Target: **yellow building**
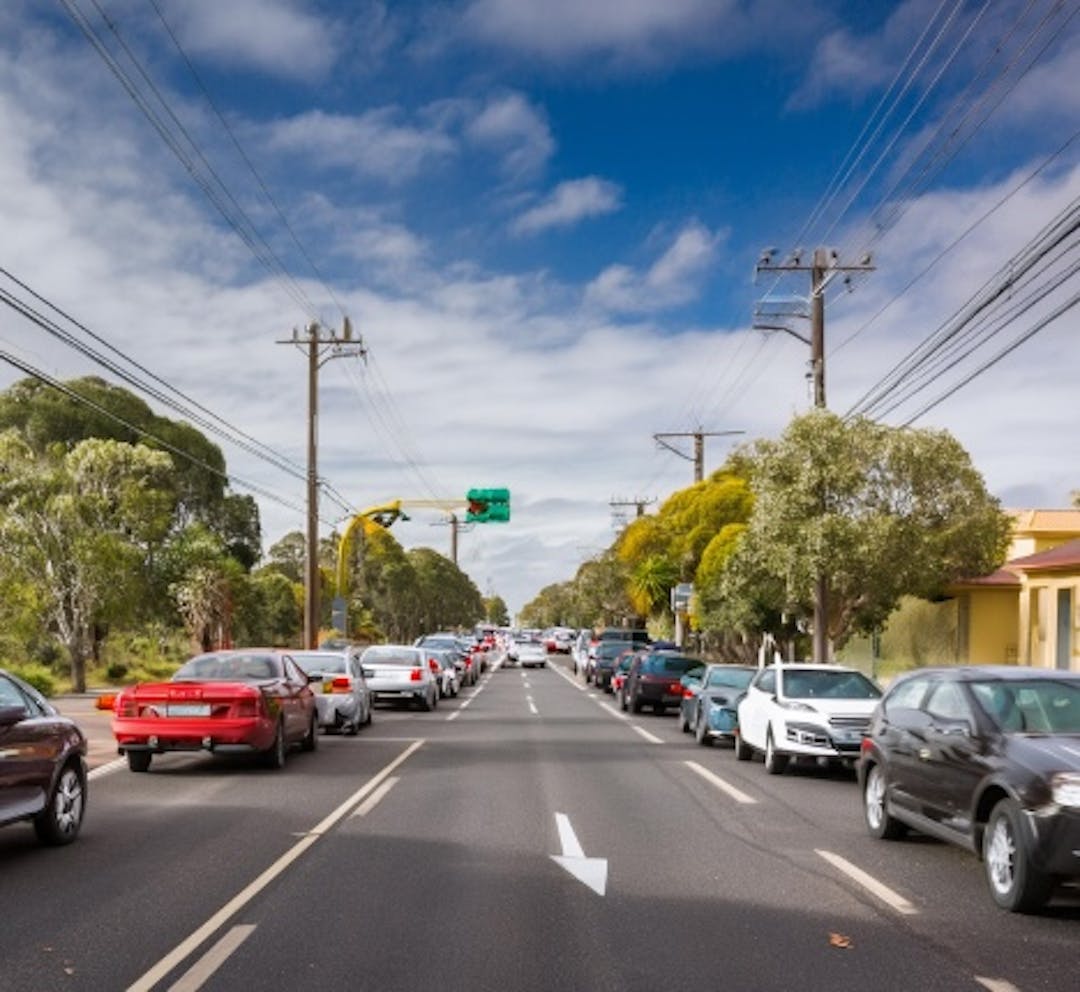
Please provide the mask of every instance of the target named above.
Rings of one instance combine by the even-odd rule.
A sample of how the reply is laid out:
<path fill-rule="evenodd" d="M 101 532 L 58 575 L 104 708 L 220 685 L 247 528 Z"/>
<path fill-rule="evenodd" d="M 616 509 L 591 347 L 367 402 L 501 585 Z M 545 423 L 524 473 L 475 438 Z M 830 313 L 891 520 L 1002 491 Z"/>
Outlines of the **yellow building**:
<path fill-rule="evenodd" d="M 949 591 L 957 603 L 957 661 L 961 663 L 1007 663 L 1080 671 L 1080 510 L 1027 510 L 1014 512 L 1014 532 L 1005 566 L 990 575 L 954 583 Z"/>

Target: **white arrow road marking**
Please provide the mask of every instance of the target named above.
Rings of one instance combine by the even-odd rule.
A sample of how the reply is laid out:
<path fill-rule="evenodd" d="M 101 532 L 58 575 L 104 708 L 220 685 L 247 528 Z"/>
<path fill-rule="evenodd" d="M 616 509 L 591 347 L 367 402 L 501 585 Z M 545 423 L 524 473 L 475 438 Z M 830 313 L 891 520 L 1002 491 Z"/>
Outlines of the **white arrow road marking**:
<path fill-rule="evenodd" d="M 551 855 L 552 859 L 599 895 L 605 895 L 607 872 L 607 860 L 600 858 L 586 858 L 568 817 L 562 813 L 556 813 L 555 817 L 563 855 Z"/>

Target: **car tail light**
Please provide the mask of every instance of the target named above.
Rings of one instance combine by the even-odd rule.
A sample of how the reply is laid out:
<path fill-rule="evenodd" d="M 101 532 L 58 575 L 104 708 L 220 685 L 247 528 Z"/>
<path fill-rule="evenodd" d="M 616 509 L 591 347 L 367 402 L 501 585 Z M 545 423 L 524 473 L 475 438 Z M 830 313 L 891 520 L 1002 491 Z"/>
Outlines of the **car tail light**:
<path fill-rule="evenodd" d="M 417 682 L 422 681 L 423 676 L 422 669 L 418 668 L 413 668 L 410 673 L 410 681 Z"/>
<path fill-rule="evenodd" d="M 437 661 L 433 658 L 429 658 L 428 663 L 430 669 L 433 674 L 437 674 L 439 670 L 439 665 Z"/>
<path fill-rule="evenodd" d="M 692 690 L 685 686 L 682 690 L 682 697 L 685 699 L 692 698 L 694 694 L 693 694 Z"/>
<path fill-rule="evenodd" d="M 114 705 L 114 710 L 119 717 L 130 718 L 136 718 L 139 714 L 139 709 L 137 701 L 133 695 L 127 695 L 121 694 L 117 699 Z"/>
<path fill-rule="evenodd" d="M 353 686 L 351 677 L 347 676 L 339 676 L 334 678 L 331 684 L 331 693 L 351 693 Z"/>
<path fill-rule="evenodd" d="M 260 716 L 260 705 L 261 695 L 256 695 L 245 695 L 236 700 L 233 707 L 234 716 L 238 718 L 254 718 Z"/>
<path fill-rule="evenodd" d="M 679 682 L 674 682 L 669 684 L 669 691 L 673 694 L 682 695 L 683 691 L 683 686 Z"/>

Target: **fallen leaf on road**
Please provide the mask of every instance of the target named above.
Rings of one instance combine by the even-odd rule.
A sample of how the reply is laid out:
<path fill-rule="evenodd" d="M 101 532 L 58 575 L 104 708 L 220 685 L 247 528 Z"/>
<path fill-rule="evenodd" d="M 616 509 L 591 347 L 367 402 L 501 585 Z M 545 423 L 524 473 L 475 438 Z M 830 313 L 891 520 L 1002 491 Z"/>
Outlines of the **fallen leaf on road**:
<path fill-rule="evenodd" d="M 830 945 L 838 948 L 849 949 L 853 947 L 852 939 L 848 936 L 830 931 L 829 938 Z"/>

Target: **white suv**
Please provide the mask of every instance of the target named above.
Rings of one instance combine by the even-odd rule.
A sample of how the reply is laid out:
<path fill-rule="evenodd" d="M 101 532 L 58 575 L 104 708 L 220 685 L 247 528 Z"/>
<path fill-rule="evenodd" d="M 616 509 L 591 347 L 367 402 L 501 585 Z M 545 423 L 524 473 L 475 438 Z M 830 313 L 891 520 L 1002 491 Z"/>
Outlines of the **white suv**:
<path fill-rule="evenodd" d="M 766 772 L 782 775 L 791 758 L 799 756 L 840 760 L 850 764 L 858 757 L 862 739 L 882 691 L 857 670 L 830 664 L 791 663 L 774 665 L 761 669 L 751 682 L 744 697 L 738 705 L 738 728 L 735 741 L 735 755 L 738 760 L 748 760 L 756 750 L 764 753 Z"/>

